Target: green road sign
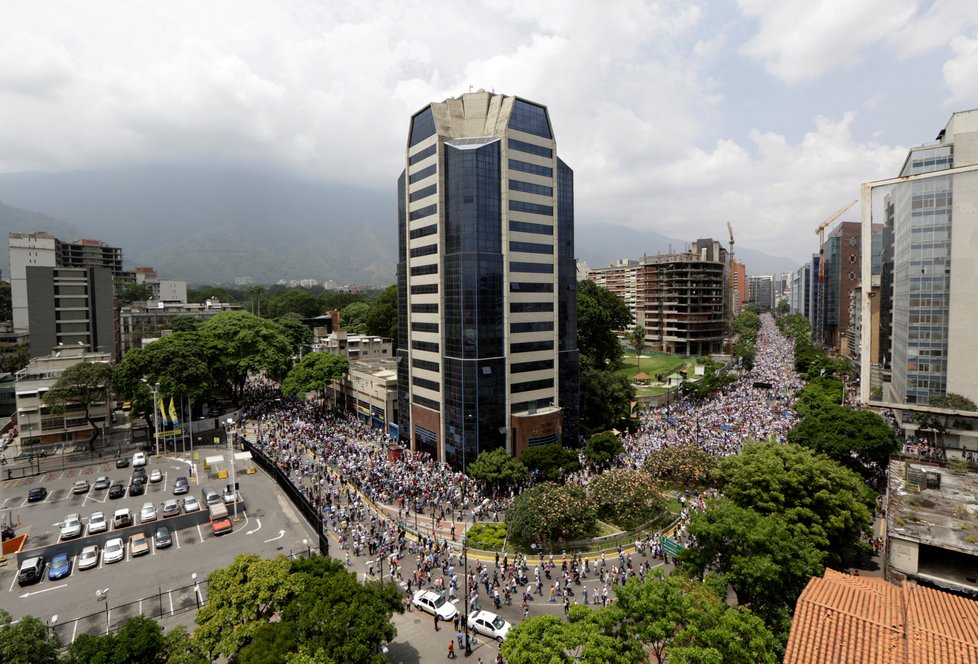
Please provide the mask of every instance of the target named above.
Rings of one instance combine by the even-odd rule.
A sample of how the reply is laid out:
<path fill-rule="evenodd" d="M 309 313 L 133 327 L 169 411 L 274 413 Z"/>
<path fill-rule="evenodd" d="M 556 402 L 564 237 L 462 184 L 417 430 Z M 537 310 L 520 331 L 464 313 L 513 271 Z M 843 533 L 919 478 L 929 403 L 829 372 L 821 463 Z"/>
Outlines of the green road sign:
<path fill-rule="evenodd" d="M 660 539 L 661 544 L 664 552 L 672 556 L 676 556 L 680 551 L 684 550 L 685 547 L 669 537 L 662 536 Z"/>

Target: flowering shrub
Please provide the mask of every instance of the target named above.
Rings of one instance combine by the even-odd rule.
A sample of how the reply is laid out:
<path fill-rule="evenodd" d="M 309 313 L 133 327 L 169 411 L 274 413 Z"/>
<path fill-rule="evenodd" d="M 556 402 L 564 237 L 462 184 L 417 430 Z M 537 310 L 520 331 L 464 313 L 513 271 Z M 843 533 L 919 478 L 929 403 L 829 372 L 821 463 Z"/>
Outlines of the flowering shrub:
<path fill-rule="evenodd" d="M 663 447 L 662 449 L 650 453 L 643 466 L 643 470 L 652 478 L 666 484 L 686 487 L 707 485 L 711 483 L 713 478 L 713 472 L 716 466 L 716 459 L 701 449 L 691 445 Z"/>
<path fill-rule="evenodd" d="M 650 521 L 661 513 L 664 508 L 665 501 L 653 479 L 646 473 L 631 470 L 621 469 L 606 472 L 592 479 L 587 488 L 588 497 L 599 518 L 615 525 L 624 530 L 635 528 Z"/>
<path fill-rule="evenodd" d="M 506 526 L 502 523 L 479 523 L 472 526 L 467 532 L 467 543 L 470 548 L 479 549 L 485 551 L 498 551 L 502 549 L 505 540 L 506 532 Z"/>
<path fill-rule="evenodd" d="M 507 536 L 516 542 L 526 544 L 552 545 L 560 541 L 581 539 L 593 536 L 597 529 L 595 511 L 582 488 L 575 486 L 562 486 L 547 482 L 525 491 L 515 499 L 506 514 Z"/>

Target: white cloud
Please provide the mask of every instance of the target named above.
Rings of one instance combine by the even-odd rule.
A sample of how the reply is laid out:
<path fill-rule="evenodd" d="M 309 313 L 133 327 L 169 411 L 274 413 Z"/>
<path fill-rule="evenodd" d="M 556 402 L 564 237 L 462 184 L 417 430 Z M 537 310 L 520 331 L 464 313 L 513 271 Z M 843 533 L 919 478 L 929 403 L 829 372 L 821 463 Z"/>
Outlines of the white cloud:
<path fill-rule="evenodd" d="M 978 99 L 978 34 L 972 39 L 962 36 L 958 36 L 952 39 L 951 46 L 954 56 L 944 64 L 943 69 L 944 80 L 950 92 L 949 103 L 958 104 L 965 104 L 970 108 L 975 107 Z"/>
<path fill-rule="evenodd" d="M 749 0 L 738 0 L 743 14 L 758 21 L 758 31 L 744 45 L 744 53 L 762 63 L 770 73 L 788 82 L 798 82 L 812 79 L 832 70 L 850 66 L 860 58 L 863 50 L 905 26 L 914 14 L 915 3 L 911 0 Z"/>

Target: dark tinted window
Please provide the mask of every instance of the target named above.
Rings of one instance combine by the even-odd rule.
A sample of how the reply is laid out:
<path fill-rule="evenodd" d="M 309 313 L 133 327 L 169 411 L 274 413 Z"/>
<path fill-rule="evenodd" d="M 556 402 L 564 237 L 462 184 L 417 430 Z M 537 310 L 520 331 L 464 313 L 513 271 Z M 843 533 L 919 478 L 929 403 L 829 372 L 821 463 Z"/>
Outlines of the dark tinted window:
<path fill-rule="evenodd" d="M 437 143 L 430 146 L 409 157 L 409 164 L 412 165 L 432 155 L 436 152 L 437 148 Z"/>
<path fill-rule="evenodd" d="M 552 158 L 553 154 L 552 150 L 549 148 L 510 138 L 508 142 L 508 147 L 512 150 L 516 150 L 548 158 Z"/>
<path fill-rule="evenodd" d="M 410 174 L 409 179 L 409 183 L 412 184 L 434 174 L 437 170 L 437 164 L 433 164 Z"/>
<path fill-rule="evenodd" d="M 548 263 L 536 263 L 514 261 L 510 263 L 510 272 L 537 273 L 545 273 L 549 274 L 553 272 L 553 265 Z"/>
<path fill-rule="evenodd" d="M 549 177 L 553 177 L 553 169 L 549 167 L 539 165 L 514 159 L 509 159 L 509 168 L 513 170 Z"/>
<path fill-rule="evenodd" d="M 509 128 L 522 131 L 549 139 L 553 139 L 545 108 L 516 98 L 510 117 Z M 433 120 L 431 133 L 434 132 Z M 427 110 L 430 113 L 430 106 Z"/>
<path fill-rule="evenodd" d="M 412 122 L 410 144 L 412 146 L 420 142 L 435 133 L 435 126 L 431 107 L 429 106 L 413 117 Z"/>
<path fill-rule="evenodd" d="M 519 252 L 545 254 L 553 254 L 553 249 L 552 245 L 524 242 L 520 242 L 510 241 L 510 251 L 515 252 Z"/>
<path fill-rule="evenodd" d="M 545 196 L 553 196 L 553 187 L 526 182 L 519 180 L 510 179 L 509 184 L 509 188 L 514 191 L 517 191 Z"/>
<path fill-rule="evenodd" d="M 523 232 L 547 235 L 553 235 L 553 226 L 544 224 L 540 224 L 528 222 L 514 221 L 510 221 L 509 226 L 511 231 Z M 511 208 L 513 203 L 511 200 Z"/>

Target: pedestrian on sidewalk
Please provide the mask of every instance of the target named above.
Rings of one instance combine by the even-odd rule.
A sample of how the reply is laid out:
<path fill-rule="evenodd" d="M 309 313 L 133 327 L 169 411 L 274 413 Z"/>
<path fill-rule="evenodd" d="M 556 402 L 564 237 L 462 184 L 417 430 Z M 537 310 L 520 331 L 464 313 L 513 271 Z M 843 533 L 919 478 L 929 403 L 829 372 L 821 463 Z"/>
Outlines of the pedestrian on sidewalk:
<path fill-rule="evenodd" d="M 455 642 L 454 640 L 450 640 L 448 644 L 448 659 L 454 659 L 455 657 L 455 653 L 454 646 Z"/>
<path fill-rule="evenodd" d="M 434 619 L 434 627 L 435 631 L 439 631 L 439 624 L 440 616 L 436 613 L 435 612 Z"/>

